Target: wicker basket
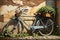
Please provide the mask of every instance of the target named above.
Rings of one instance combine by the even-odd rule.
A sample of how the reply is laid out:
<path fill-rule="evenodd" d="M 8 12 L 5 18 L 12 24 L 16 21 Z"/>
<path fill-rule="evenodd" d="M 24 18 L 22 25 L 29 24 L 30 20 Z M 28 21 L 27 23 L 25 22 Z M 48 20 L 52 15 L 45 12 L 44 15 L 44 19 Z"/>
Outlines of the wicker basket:
<path fill-rule="evenodd" d="M 41 15 L 44 17 L 51 17 L 51 14 L 49 13 L 45 13 Z"/>

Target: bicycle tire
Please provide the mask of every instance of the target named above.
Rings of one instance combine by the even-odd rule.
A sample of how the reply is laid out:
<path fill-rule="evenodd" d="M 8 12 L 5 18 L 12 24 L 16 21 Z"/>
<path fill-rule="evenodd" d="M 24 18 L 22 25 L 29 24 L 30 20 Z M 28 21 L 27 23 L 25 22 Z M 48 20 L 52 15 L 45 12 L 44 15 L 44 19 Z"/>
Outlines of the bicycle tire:
<path fill-rule="evenodd" d="M 23 25 L 21 21 L 16 21 L 14 18 L 13 20 L 9 22 L 4 26 L 2 31 L 4 32 L 8 29 L 10 33 L 11 31 L 13 35 L 14 34 L 13 31 L 16 33 L 17 34 L 22 32 L 23 28 L 21 28 L 19 27 L 23 27 Z M 18 30 L 16 31 L 13 30 Z M 10 28 L 9 29 L 9 27 L 10 27 Z M 21 30 L 22 31 L 20 31 L 20 30 Z"/>
<path fill-rule="evenodd" d="M 41 29 L 38 30 L 39 34 L 43 35 L 43 36 L 52 34 L 52 33 L 54 29 L 54 23 L 53 25 L 52 23 L 50 32 L 46 34 L 44 33 L 43 32 L 45 32 L 46 29 Z M 43 23 L 40 25 L 38 24 L 40 23 L 39 19 L 35 24 L 36 26 L 40 26 L 43 25 L 41 26 L 45 26 L 44 22 L 42 20 Z M 54 22 L 50 19 L 47 19 L 46 23 L 46 25 L 48 21 L 49 21 L 53 23 Z M 41 30 L 42 30 L 44 31 L 42 32 Z M 48 26 L 47 25 L 47 27 L 48 27 Z"/>

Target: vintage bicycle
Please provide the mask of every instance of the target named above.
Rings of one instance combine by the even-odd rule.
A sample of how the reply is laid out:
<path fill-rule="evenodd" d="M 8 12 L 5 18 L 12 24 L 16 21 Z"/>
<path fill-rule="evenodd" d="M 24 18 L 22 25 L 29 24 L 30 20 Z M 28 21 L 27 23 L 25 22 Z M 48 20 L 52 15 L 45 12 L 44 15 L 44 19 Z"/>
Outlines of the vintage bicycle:
<path fill-rule="evenodd" d="M 52 19 L 53 18 L 45 17 L 45 18 L 40 15 L 39 17 L 38 15 L 32 16 L 23 16 L 21 15 L 26 13 L 23 13 L 29 9 L 23 9 L 23 11 L 19 11 L 21 12 L 19 14 L 15 14 L 15 17 L 11 18 L 11 20 L 14 20 L 12 21 L 13 23 L 9 23 L 9 22 L 4 26 L 3 31 L 3 32 L 7 31 L 4 29 L 9 27 L 10 26 L 12 25 L 10 24 L 15 24 L 13 30 L 12 28 L 11 33 L 14 29 L 15 31 L 15 26 L 17 26 L 18 30 L 18 32 L 16 33 L 21 33 L 21 31 L 19 31 L 20 29 L 20 27 L 22 27 L 21 30 L 23 30 L 24 26 L 24 24 L 28 26 L 29 26 L 30 29 L 28 30 L 31 30 L 31 33 L 35 32 L 36 30 L 37 32 L 38 33 L 42 35 L 49 35 L 53 32 L 54 28 L 54 23 Z M 27 25 L 25 21 L 23 19 L 22 21 L 22 17 L 35 17 L 37 19 L 34 19 L 32 25 Z M 14 21 L 15 21 L 14 23 L 13 21 Z"/>

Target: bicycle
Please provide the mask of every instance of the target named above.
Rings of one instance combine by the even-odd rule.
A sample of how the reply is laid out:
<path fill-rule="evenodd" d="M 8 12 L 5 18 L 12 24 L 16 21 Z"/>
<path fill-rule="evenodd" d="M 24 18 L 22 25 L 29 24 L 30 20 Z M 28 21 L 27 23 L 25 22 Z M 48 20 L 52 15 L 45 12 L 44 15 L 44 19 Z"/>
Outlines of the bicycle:
<path fill-rule="evenodd" d="M 37 15 L 37 18 L 34 23 L 32 27 L 31 28 L 32 31 L 33 29 L 32 33 L 35 31 L 40 34 L 43 35 L 48 35 L 52 34 L 52 33 L 54 29 L 54 23 L 51 18 L 46 18 L 38 17 Z"/>
<path fill-rule="evenodd" d="M 36 31 L 38 31 L 36 32 L 42 35 L 49 35 L 53 32 L 54 26 L 54 21 L 53 23 L 52 19 L 48 18 L 44 18 L 37 16 L 30 16 L 31 17 L 35 17 L 36 19 L 35 18 L 32 24 L 33 25 L 27 25 L 26 22 L 23 21 L 21 17 L 23 16 L 21 15 L 26 13 L 21 13 L 18 19 L 17 17 L 13 18 L 10 19 L 16 22 L 16 24 L 14 23 L 12 24 L 15 24 L 13 30 L 12 28 L 11 33 L 15 28 L 16 25 L 18 29 L 18 32 L 18 33 L 22 33 L 21 32 L 20 30 L 19 32 L 20 28 L 18 27 L 22 27 L 22 29 L 21 29 L 22 31 L 24 27 L 24 23 L 23 25 L 24 22 L 27 26 L 29 26 L 32 33 Z M 8 26 L 11 26 L 8 22 L 5 26 L 6 29 Z M 7 31 L 4 29 L 3 27 L 3 31 Z M 30 17 L 28 16 L 26 16 L 26 17 Z M 25 17 L 25 16 L 24 16 L 24 17 Z"/>

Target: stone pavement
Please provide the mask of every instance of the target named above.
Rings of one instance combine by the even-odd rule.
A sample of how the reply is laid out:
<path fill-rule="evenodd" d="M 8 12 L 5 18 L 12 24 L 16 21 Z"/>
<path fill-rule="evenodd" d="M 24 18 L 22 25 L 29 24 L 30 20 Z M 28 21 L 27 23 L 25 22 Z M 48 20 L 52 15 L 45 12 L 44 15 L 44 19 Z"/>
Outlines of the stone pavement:
<path fill-rule="evenodd" d="M 24 37 L 12 38 L 7 38 L 9 37 L 5 38 L 0 38 L 0 40 L 60 40 L 60 36 L 36 36 L 38 37 L 26 36 L 28 37 Z"/>

